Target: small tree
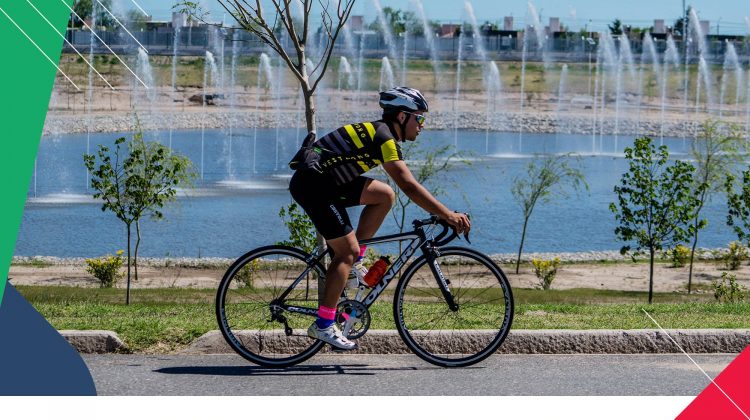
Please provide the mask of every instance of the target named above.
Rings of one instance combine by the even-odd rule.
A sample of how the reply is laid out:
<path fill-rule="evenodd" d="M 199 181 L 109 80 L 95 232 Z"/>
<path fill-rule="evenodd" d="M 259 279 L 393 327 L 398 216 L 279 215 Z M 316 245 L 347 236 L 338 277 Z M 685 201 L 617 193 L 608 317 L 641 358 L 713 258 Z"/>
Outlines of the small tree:
<path fill-rule="evenodd" d="M 315 226 L 307 215 L 302 211 L 297 203 L 291 203 L 289 206 L 281 208 L 278 214 L 282 219 L 288 230 L 290 235 L 288 240 L 278 242 L 277 245 L 282 245 L 300 248 L 306 252 L 311 253 L 315 248 L 317 244 Z"/>
<path fill-rule="evenodd" d="M 742 242 L 748 243 L 750 240 L 750 169 L 741 172 L 742 178 L 742 183 L 739 191 L 736 191 L 735 180 L 735 176 L 730 173 L 726 175 L 725 184 L 725 190 L 727 194 L 727 202 L 728 208 L 727 225 L 732 227 L 738 238 Z"/>
<path fill-rule="evenodd" d="M 99 145 L 98 155 L 99 163 L 97 167 L 95 155 L 84 154 L 84 162 L 92 177 L 90 186 L 96 191 L 92 197 L 103 200 L 102 211 L 110 210 L 126 225 L 127 237 L 127 271 L 126 304 L 130 303 L 131 263 L 131 248 L 132 228 L 135 224 L 137 238 L 132 261 L 137 281 L 137 257 L 141 239 L 140 220 L 146 213 L 159 220 L 164 216 L 161 210 L 165 204 L 175 198 L 177 185 L 189 183 L 196 175 L 188 158 L 172 153 L 169 148 L 156 142 L 145 142 L 141 132 L 137 132 L 127 144 L 128 154 L 124 155 L 122 148 L 126 142 L 126 138 L 117 138 L 113 152 L 104 145 Z"/>
<path fill-rule="evenodd" d="M 588 185 L 583 174 L 580 170 L 569 165 L 568 159 L 571 155 L 551 156 L 537 156 L 528 164 L 526 173 L 521 176 L 515 178 L 511 190 L 512 195 L 523 211 L 524 220 L 516 264 L 516 274 L 518 274 L 526 232 L 529 220 L 535 207 L 540 200 L 546 204 L 557 198 L 569 196 L 564 187 L 567 183 L 578 192 L 582 187 L 588 190 Z"/>
<path fill-rule="evenodd" d="M 744 160 L 744 155 L 747 151 L 747 145 L 740 128 L 735 124 L 723 124 L 715 120 L 708 120 L 703 124 L 700 135 L 691 144 L 691 154 L 695 162 L 696 169 L 695 188 L 705 183 L 706 188 L 702 189 L 698 196 L 698 204 L 693 221 L 693 228 L 692 245 L 689 262 L 688 293 L 691 294 L 692 277 L 694 257 L 698 239 L 698 234 L 701 227 L 700 220 L 700 213 L 705 205 L 715 193 L 721 192 L 724 188 L 726 178 L 737 165 Z"/>
<path fill-rule="evenodd" d="M 613 35 L 621 35 L 623 32 L 623 28 L 621 20 L 617 18 L 612 21 L 612 23 L 608 25 L 609 32 Z"/>
<path fill-rule="evenodd" d="M 113 18 L 99 3 L 99 2 L 112 12 L 113 9 L 112 4 L 112 0 L 78 0 L 73 6 L 73 12 L 71 12 L 69 20 L 68 27 L 73 28 L 78 28 L 83 27 L 83 22 L 79 19 L 91 19 L 96 22 L 97 26 L 111 27 L 116 23 Z M 96 9 L 96 16 L 94 16 L 94 12 Z"/>
<path fill-rule="evenodd" d="M 692 236 L 697 226 L 691 224 L 699 204 L 697 197 L 705 187 L 705 183 L 699 186 L 696 194 L 692 189 L 694 182 L 693 176 L 695 169 L 691 164 L 678 160 L 668 166 L 668 151 L 666 146 L 661 146 L 657 151 L 650 138 L 645 137 L 636 140 L 633 148 L 629 147 L 625 148 L 625 157 L 629 162 L 629 171 L 622 175 L 620 185 L 614 186 L 614 191 L 617 195 L 618 203 L 610 203 L 610 209 L 613 213 L 618 224 L 614 231 L 617 238 L 625 242 L 635 242 L 635 254 L 647 249 L 650 257 L 649 272 L 649 291 L 648 304 L 652 303 L 653 295 L 653 274 L 654 256 L 656 252 L 684 241 Z M 631 250 L 631 244 L 621 247 L 620 253 L 624 254 Z M 699 220 L 698 229 L 704 225 L 706 220 Z"/>

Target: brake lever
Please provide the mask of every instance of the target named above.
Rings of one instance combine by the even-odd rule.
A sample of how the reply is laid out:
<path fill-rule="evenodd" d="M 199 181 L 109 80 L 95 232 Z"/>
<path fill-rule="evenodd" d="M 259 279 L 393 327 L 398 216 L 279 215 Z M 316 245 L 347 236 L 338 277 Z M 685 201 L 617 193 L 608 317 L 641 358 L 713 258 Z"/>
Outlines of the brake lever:
<path fill-rule="evenodd" d="M 467 242 L 467 243 L 471 244 L 471 241 L 469 239 L 469 233 L 467 232 L 463 234 L 464 238 Z"/>

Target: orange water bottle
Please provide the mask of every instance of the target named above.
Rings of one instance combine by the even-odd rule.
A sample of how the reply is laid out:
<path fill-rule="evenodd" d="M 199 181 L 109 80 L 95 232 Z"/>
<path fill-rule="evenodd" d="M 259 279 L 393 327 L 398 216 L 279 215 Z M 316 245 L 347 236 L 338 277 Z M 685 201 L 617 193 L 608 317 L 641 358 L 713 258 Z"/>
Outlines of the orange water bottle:
<path fill-rule="evenodd" d="M 390 264 L 390 260 L 387 256 L 383 256 L 378 259 L 368 271 L 364 278 L 364 282 L 370 287 L 373 287 L 379 283 L 386 271 Z"/>

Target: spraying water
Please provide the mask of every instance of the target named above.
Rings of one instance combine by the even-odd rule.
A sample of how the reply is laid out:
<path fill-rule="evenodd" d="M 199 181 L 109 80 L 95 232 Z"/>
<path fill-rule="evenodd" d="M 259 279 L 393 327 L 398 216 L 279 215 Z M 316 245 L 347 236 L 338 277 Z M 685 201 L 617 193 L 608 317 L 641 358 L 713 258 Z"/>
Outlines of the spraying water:
<path fill-rule="evenodd" d="M 336 112 L 337 116 L 340 112 L 342 103 L 344 100 L 345 96 L 342 91 L 351 89 L 354 85 L 354 76 L 350 65 L 346 57 L 342 56 L 340 60 L 338 72 L 338 94 L 339 100 L 336 102 L 337 106 Z"/>
<path fill-rule="evenodd" d="M 422 0 L 412 0 L 422 24 L 424 36 L 426 42 L 429 50 L 431 64 L 433 68 L 435 82 L 434 91 L 439 93 L 440 79 L 440 69 L 437 51 L 435 44 L 434 34 L 427 19 L 422 2 Z"/>
<path fill-rule="evenodd" d="M 379 0 L 373 0 L 373 4 L 376 10 L 377 19 L 383 31 L 384 40 L 386 44 L 388 51 L 388 55 L 389 59 L 396 60 L 398 56 L 396 43 L 390 26 L 390 22 L 386 18 Z"/>
<path fill-rule="evenodd" d="M 255 114 L 259 117 L 259 109 L 261 94 L 261 90 L 264 88 L 269 89 L 272 85 L 273 75 L 269 56 L 262 52 L 259 59 L 256 98 Z M 258 126 L 261 122 L 257 122 L 254 127 L 253 146 L 253 173 L 257 173 L 256 164 L 257 166 L 257 142 Z"/>
<path fill-rule="evenodd" d="M 458 126 L 458 111 L 457 107 L 459 98 L 460 100 L 461 82 L 462 58 L 463 52 L 464 36 L 463 25 L 461 25 L 460 30 L 458 45 L 457 67 L 456 74 L 456 88 L 454 100 L 453 104 L 454 124 L 454 150 L 457 150 Z"/>
<path fill-rule="evenodd" d="M 675 73 L 679 74 L 681 62 L 675 41 L 670 34 L 667 39 L 667 48 L 664 55 L 664 64 L 662 68 L 661 91 L 661 108 L 660 141 L 660 145 L 663 145 L 664 134 L 665 116 L 667 97 L 667 86 L 669 79 L 670 69 L 673 69 Z"/>
<path fill-rule="evenodd" d="M 172 93 L 173 97 L 176 97 L 177 64 L 178 62 L 178 48 L 181 30 L 181 26 L 175 26 L 173 34 L 173 49 L 172 62 L 171 85 Z M 174 116 L 176 112 L 174 99 L 172 102 L 172 118 L 170 118 L 171 121 L 169 129 L 169 137 L 168 142 L 170 150 L 172 149 L 172 138 L 174 126 Z"/>
<path fill-rule="evenodd" d="M 707 45 L 706 36 L 703 32 L 698 16 L 694 8 L 690 8 L 690 30 L 693 34 L 698 46 L 699 62 L 699 70 L 698 87 L 696 90 L 696 111 L 697 111 L 700 93 L 700 84 L 703 83 L 706 96 L 706 104 L 710 112 L 715 103 L 716 103 L 712 86 L 712 81 L 711 72 L 705 60 L 709 52 Z"/>
<path fill-rule="evenodd" d="M 726 93 L 730 77 L 734 74 L 734 80 L 736 87 L 735 94 L 736 106 L 738 105 L 741 94 L 741 90 L 743 75 L 742 67 L 740 66 L 738 57 L 734 45 L 734 44 L 727 42 L 727 47 L 724 60 L 721 81 L 719 103 L 719 118 L 723 116 L 724 107 L 726 103 Z"/>
<path fill-rule="evenodd" d="M 499 68 L 495 62 L 491 61 L 488 66 L 489 69 L 485 83 L 487 87 L 486 117 L 485 150 L 485 154 L 489 154 L 489 134 L 492 123 L 497 113 L 497 104 L 500 99 L 502 90 L 502 86 Z"/>
<path fill-rule="evenodd" d="M 640 132 L 641 112 L 643 104 L 644 90 L 644 80 L 645 64 L 650 64 L 652 72 L 658 86 L 662 84 L 663 81 L 661 77 L 662 75 L 658 56 L 653 39 L 650 33 L 646 33 L 644 37 L 643 46 L 641 57 L 641 65 L 638 72 L 638 98 L 637 103 L 638 117 L 638 121 L 636 137 L 640 137 Z"/>
<path fill-rule="evenodd" d="M 557 117 L 556 143 L 559 142 L 559 134 L 562 132 L 569 133 L 569 129 L 564 128 L 566 124 L 563 114 L 564 110 L 566 89 L 567 89 L 568 73 L 568 65 L 564 64 L 561 71 L 558 92 L 557 105 L 556 109 Z M 557 144 L 556 145 L 557 150 Z"/>
<path fill-rule="evenodd" d="M 380 77 L 379 90 L 382 91 L 389 89 L 395 86 L 394 83 L 394 76 L 392 67 L 389 60 L 387 56 L 384 56 L 381 61 L 381 68 Z"/>
<path fill-rule="evenodd" d="M 200 173 L 202 181 L 204 178 L 204 167 L 205 145 L 205 120 L 207 100 L 209 85 L 209 76 L 210 78 L 210 82 L 215 86 L 218 75 L 218 70 L 214 56 L 210 51 L 206 51 L 205 56 L 203 88 L 203 97 L 202 104 L 204 117 L 201 124 L 201 156 L 200 161 L 201 173 Z"/>

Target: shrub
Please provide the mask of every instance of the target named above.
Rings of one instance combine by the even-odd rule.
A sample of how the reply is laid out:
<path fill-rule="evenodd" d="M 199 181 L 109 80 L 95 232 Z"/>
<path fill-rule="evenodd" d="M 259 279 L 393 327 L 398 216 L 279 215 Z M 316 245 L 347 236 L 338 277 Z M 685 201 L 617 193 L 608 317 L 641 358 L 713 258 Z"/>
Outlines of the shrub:
<path fill-rule="evenodd" d="M 724 303 L 734 303 L 742 301 L 744 297 L 745 288 L 738 284 L 734 274 L 728 274 L 727 272 L 723 272 L 720 281 L 714 280 L 712 283 L 714 290 L 714 296 L 717 301 Z"/>
<path fill-rule="evenodd" d="M 278 214 L 283 221 L 289 232 L 289 239 L 281 242 L 277 242 L 277 245 L 284 245 L 298 248 L 310 253 L 316 248 L 317 244 L 316 232 L 315 227 L 305 212 L 299 207 L 297 203 L 291 203 L 289 206 L 281 208 Z"/>
<path fill-rule="evenodd" d="M 238 283 L 238 287 L 249 288 L 253 288 L 254 286 L 255 278 L 260 267 L 260 261 L 257 259 L 253 259 L 250 263 L 245 265 L 235 274 L 234 278 Z"/>
<path fill-rule="evenodd" d="M 668 251 L 668 256 L 672 263 L 672 267 L 684 267 L 689 259 L 690 255 L 690 249 L 682 245 L 677 245 L 676 247 Z"/>
<path fill-rule="evenodd" d="M 86 259 L 85 261 L 87 265 L 86 271 L 99 280 L 101 288 L 110 288 L 114 286 L 118 280 L 122 279 L 124 275 L 120 271 L 123 264 L 123 250 L 118 250 L 115 256 L 109 255 L 100 258 Z"/>
<path fill-rule="evenodd" d="M 556 257 L 551 260 L 545 260 L 533 258 L 531 261 L 534 268 L 534 272 L 536 276 L 540 281 L 540 285 L 543 290 L 548 290 L 555 276 L 560 263 L 560 259 Z"/>
<path fill-rule="evenodd" d="M 728 270 L 737 270 L 740 266 L 743 261 L 748 258 L 748 251 L 746 247 L 739 242 L 734 241 L 729 244 L 729 250 L 724 254 L 722 259 L 725 265 Z"/>

